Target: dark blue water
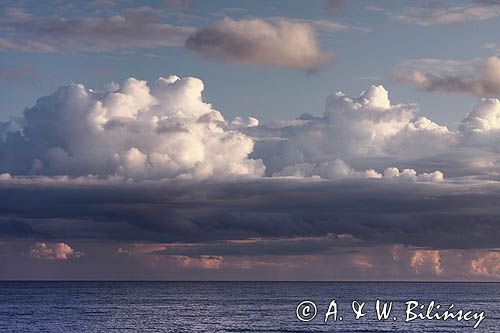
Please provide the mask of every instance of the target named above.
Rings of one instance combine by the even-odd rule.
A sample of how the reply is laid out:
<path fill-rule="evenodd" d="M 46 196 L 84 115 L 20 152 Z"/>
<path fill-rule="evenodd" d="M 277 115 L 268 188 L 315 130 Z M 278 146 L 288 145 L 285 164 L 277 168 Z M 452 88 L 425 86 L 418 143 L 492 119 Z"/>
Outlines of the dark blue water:
<path fill-rule="evenodd" d="M 462 309 L 485 312 L 485 318 L 475 331 L 484 332 L 500 332 L 500 284 L 434 283 L 354 283 L 260 282 L 0 282 L 0 332 L 331 332 L 378 332 L 382 331 L 459 332 L 473 331 L 474 320 L 467 321 L 417 320 L 404 323 L 406 300 L 417 300 L 427 305 L 433 299 L 446 310 L 451 303 L 455 304 L 454 310 Z M 303 300 L 315 301 L 319 314 L 310 322 L 300 322 L 296 316 L 296 306 Z M 390 319 L 386 321 L 377 321 L 374 306 L 376 298 L 394 302 Z M 338 314 L 343 320 L 323 322 L 325 312 L 332 299 L 336 299 Z M 352 300 L 367 301 L 364 309 L 367 315 L 356 321 L 351 307 Z"/>

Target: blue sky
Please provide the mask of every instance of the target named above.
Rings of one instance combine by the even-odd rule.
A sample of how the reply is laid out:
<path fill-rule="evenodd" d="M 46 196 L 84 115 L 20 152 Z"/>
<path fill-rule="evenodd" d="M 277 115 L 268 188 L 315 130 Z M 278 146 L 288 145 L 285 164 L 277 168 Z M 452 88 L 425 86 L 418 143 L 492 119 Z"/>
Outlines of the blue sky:
<path fill-rule="evenodd" d="M 32 105 L 38 97 L 49 93 L 61 85 L 76 82 L 95 88 L 111 81 L 119 82 L 130 76 L 151 81 L 162 75 L 196 76 L 202 79 L 206 86 L 205 96 L 222 112 L 230 116 L 243 115 L 254 116 L 263 121 L 297 117 L 304 112 L 318 114 L 323 113 L 325 97 L 339 90 L 356 95 L 372 84 L 382 84 L 389 90 L 392 100 L 399 102 L 417 102 L 421 107 L 421 114 L 453 127 L 468 113 L 477 100 L 468 96 L 419 93 L 414 87 L 403 85 L 391 79 L 391 71 L 405 60 L 424 58 L 465 60 L 490 57 L 495 52 L 482 48 L 486 43 L 499 42 L 494 33 L 500 27 L 497 19 L 482 20 L 448 25 L 439 24 L 424 26 L 402 23 L 390 18 L 382 11 L 372 10 L 369 6 L 378 6 L 383 10 L 398 13 L 408 4 L 397 1 L 372 2 L 368 1 L 350 1 L 340 8 L 327 10 L 324 1 L 288 1 L 285 7 L 281 1 L 269 1 L 264 4 L 252 1 L 192 1 L 189 6 L 182 10 L 162 2 L 135 2 L 133 7 L 149 6 L 170 13 L 182 13 L 186 15 L 172 15 L 160 21 L 199 28 L 219 19 L 225 14 L 236 19 L 249 18 L 283 17 L 310 20 L 326 20 L 352 26 L 367 28 L 369 32 L 350 31 L 320 32 L 318 37 L 323 49 L 335 52 L 337 58 L 332 64 L 313 74 L 287 69 L 223 63 L 202 59 L 183 47 L 135 48 L 104 52 L 76 52 L 68 51 L 44 54 L 9 51 L 0 53 L 0 61 L 4 67 L 32 66 L 38 75 L 16 82 L 0 81 L 1 118 L 5 120 Z M 126 2 L 107 7 L 80 3 L 67 10 L 64 5 L 45 6 L 35 2 L 27 2 L 23 7 L 26 12 L 41 18 L 54 16 L 65 17 L 105 16 L 122 12 L 130 6 Z M 10 6 L 16 7 L 20 4 L 11 2 Z"/>

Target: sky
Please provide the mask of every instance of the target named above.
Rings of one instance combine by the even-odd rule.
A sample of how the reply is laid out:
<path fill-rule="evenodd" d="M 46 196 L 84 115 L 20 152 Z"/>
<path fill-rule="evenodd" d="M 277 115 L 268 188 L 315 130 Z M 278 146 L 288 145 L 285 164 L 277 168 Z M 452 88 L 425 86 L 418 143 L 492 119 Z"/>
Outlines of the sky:
<path fill-rule="evenodd" d="M 185 0 L 143 1 L 108 0 L 73 2 L 1 1 L 0 24 L 0 279 L 179 280 L 323 280 L 500 281 L 500 47 L 500 2 L 492 0 L 444 1 L 207 1 Z"/>

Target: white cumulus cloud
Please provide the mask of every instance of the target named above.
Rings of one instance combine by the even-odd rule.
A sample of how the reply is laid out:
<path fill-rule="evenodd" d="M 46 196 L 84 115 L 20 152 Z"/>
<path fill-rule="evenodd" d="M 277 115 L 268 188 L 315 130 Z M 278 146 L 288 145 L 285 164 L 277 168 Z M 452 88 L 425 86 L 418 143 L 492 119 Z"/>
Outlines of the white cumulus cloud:
<path fill-rule="evenodd" d="M 500 140 L 500 101 L 496 98 L 482 98 L 454 131 L 419 115 L 416 104 L 395 104 L 390 101 L 388 91 L 381 85 L 370 87 L 355 98 L 339 92 L 327 98 L 325 110 L 321 116 L 306 114 L 296 119 L 261 124 L 257 118 L 240 116 L 229 120 L 202 98 L 203 82 L 197 78 L 170 76 L 151 83 L 131 78 L 120 85 L 114 84 L 98 92 L 79 84 L 65 85 L 52 94 L 41 98 L 21 116 L 0 124 L 0 181 L 5 182 L 107 182 L 184 179 L 199 180 L 270 176 L 332 179 L 373 178 L 388 181 L 440 182 L 458 177 L 496 177 L 500 165 L 498 151 Z"/>
<path fill-rule="evenodd" d="M 276 177 L 318 177 L 324 179 L 370 178 L 397 181 L 401 181 L 438 182 L 443 181 L 444 177 L 443 173 L 438 170 L 431 173 L 423 173 L 419 174 L 413 169 L 404 169 L 400 171 L 397 167 L 390 167 L 385 169 L 382 174 L 373 169 L 369 169 L 362 171 L 358 171 L 354 169 L 345 162 L 339 159 L 332 161 L 327 161 L 314 164 L 312 163 L 300 163 L 286 167 L 279 172 L 272 174 Z"/>
<path fill-rule="evenodd" d="M 3 158 L 0 164 L 1 171 L 15 174 L 86 176 L 90 174 L 102 177 L 117 176 L 139 180 L 144 179 L 184 178 L 201 179 L 209 177 L 220 178 L 234 176 L 261 176 L 265 169 L 261 161 L 247 158 L 253 149 L 254 141 L 241 132 L 231 129 L 237 123 L 243 123 L 241 119 L 229 124 L 218 111 L 202 100 L 203 82 L 195 78 L 170 76 L 159 80 L 153 84 L 131 78 L 125 81 L 116 91 L 97 93 L 78 83 L 59 88 L 54 94 L 40 98 L 35 105 L 24 112 L 24 117 L 16 121 L 19 127 L 5 126 L 0 152 Z M 249 120 L 247 126 L 255 125 L 255 120 Z"/>
<path fill-rule="evenodd" d="M 382 178 L 381 174 L 372 169 L 363 171 L 357 171 L 352 168 L 346 163 L 339 159 L 323 162 L 315 164 L 309 163 L 301 163 L 286 167 L 282 170 L 274 174 L 273 176 L 303 177 L 318 177 L 326 179 L 362 178 Z"/>
<path fill-rule="evenodd" d="M 457 134 L 450 131 L 444 126 L 439 125 L 424 117 L 417 117 L 418 107 L 413 104 L 392 104 L 385 88 L 380 85 L 370 87 L 358 97 L 352 97 L 340 92 L 330 96 L 327 100 L 324 114 L 320 117 L 305 114 L 296 121 L 283 122 L 278 125 L 273 124 L 247 129 L 248 134 L 261 138 L 257 143 L 255 156 L 263 159 L 269 173 L 293 174 L 292 169 L 287 167 L 304 163 L 317 164 L 309 167 L 313 173 L 324 167 L 321 163 L 340 159 L 348 163 L 356 162 L 356 169 L 386 168 L 394 164 L 397 159 L 407 160 L 432 155 L 446 150 L 457 142 Z M 373 158 L 378 159 L 378 166 L 369 164 Z M 379 162 L 386 159 L 385 165 Z"/>

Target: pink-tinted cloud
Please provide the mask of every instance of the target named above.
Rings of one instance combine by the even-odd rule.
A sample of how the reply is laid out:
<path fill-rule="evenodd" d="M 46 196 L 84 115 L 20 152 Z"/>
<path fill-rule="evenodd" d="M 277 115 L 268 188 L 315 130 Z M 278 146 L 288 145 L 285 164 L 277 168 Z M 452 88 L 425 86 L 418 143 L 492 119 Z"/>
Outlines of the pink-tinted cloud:
<path fill-rule="evenodd" d="M 66 260 L 74 258 L 80 258 L 84 253 L 76 251 L 67 244 L 65 243 L 52 243 L 36 242 L 30 249 L 30 256 L 36 259 L 49 260 Z"/>
<path fill-rule="evenodd" d="M 428 270 L 432 273 L 436 275 L 440 275 L 443 271 L 440 260 L 440 252 L 433 250 L 416 250 L 412 256 L 411 255 L 410 266 L 414 269 L 416 274 L 419 274 L 426 270 Z"/>

